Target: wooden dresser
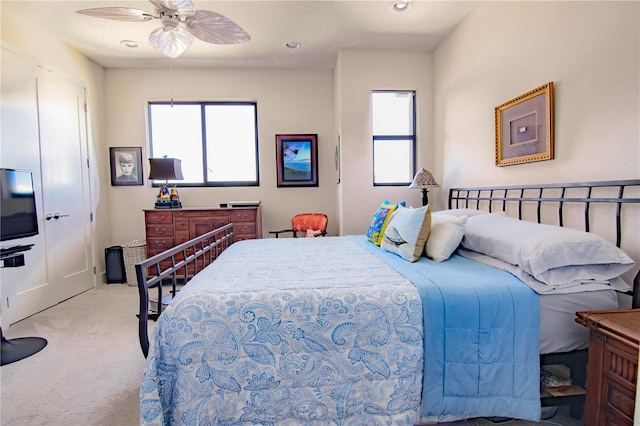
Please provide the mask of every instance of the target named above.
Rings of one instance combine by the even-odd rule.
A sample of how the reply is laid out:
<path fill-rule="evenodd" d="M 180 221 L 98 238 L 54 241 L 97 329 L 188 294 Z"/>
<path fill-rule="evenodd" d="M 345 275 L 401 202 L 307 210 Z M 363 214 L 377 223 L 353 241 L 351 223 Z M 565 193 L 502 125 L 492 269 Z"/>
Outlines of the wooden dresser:
<path fill-rule="evenodd" d="M 145 220 L 147 257 L 152 256 L 226 224 L 230 223 L 234 224 L 235 241 L 250 239 L 262 238 L 261 207 L 201 208 L 161 209 L 144 210 Z"/>
<path fill-rule="evenodd" d="M 630 309 L 626 310 L 577 312 L 577 322 L 590 329 L 590 339 L 588 356 L 587 387 L 584 422 L 585 426 L 598 425 L 633 425 L 636 395 L 640 333 L 640 309 Z"/>

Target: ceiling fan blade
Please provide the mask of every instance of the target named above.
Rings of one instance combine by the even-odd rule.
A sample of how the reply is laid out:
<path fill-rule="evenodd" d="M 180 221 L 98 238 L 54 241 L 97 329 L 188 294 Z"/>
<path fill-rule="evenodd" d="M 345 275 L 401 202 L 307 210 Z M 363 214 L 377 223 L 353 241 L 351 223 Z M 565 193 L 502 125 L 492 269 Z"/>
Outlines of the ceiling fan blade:
<path fill-rule="evenodd" d="M 76 11 L 77 13 L 89 16 L 114 20 L 135 22 L 144 21 L 148 21 L 157 18 L 157 17 L 150 13 L 139 9 L 120 7 L 104 7 L 102 8 L 93 8 L 80 10 Z"/>
<path fill-rule="evenodd" d="M 192 35 L 201 40 L 215 44 L 233 44 L 247 42 L 252 38 L 241 27 L 229 19 L 215 12 L 204 10 L 199 10 L 192 16 L 185 19 L 186 28 Z"/>
<path fill-rule="evenodd" d="M 149 39 L 152 46 L 165 55 L 171 58 L 175 58 L 182 54 L 191 44 L 193 40 L 193 36 L 183 29 L 178 27 L 164 26 L 157 29 L 151 33 Z"/>
<path fill-rule="evenodd" d="M 192 16 L 196 13 L 195 7 L 190 0 L 150 0 L 150 2 L 156 6 L 160 10 L 166 13 L 170 14 L 175 13 L 181 17 L 185 17 Z"/>

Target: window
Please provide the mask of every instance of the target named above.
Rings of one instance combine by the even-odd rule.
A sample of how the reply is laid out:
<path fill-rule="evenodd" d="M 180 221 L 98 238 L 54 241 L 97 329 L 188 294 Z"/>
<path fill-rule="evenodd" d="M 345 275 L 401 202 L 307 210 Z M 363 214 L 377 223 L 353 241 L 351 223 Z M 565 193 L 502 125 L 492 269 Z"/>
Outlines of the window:
<path fill-rule="evenodd" d="M 149 107 L 150 151 L 151 157 L 171 157 L 181 159 L 184 180 L 175 182 L 180 186 L 259 186 L 257 123 L 257 108 L 255 103 L 217 102 L 150 102 Z"/>
<path fill-rule="evenodd" d="M 373 91 L 372 96 L 372 122 L 374 185 L 409 185 L 412 181 L 415 169 L 415 147 L 416 143 L 415 130 L 415 91 Z"/>

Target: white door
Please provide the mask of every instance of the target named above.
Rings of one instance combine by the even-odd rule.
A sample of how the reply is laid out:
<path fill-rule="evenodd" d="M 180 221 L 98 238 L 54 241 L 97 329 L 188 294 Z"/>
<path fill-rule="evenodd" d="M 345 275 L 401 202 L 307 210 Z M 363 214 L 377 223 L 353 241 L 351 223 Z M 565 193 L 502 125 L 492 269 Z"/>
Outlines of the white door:
<path fill-rule="evenodd" d="M 85 97 L 83 88 L 49 73 L 38 79 L 38 101 L 43 199 L 44 225 L 47 265 L 52 297 L 56 303 L 78 294 L 94 286 L 93 273 L 93 261 L 91 253 L 91 218 L 85 114 Z"/>
<path fill-rule="evenodd" d="M 52 305 L 50 295 L 50 282 L 47 273 L 47 262 L 44 235 L 44 224 L 41 193 L 40 156 L 38 129 L 37 90 L 37 74 L 41 71 L 7 50 L 2 49 L 1 94 L 1 139 L 0 166 L 8 168 L 32 171 L 36 200 L 39 234 L 31 237 L 1 242 L 3 248 L 19 245 L 33 245 L 31 250 L 24 252 L 25 266 L 0 269 L 0 292 L 2 296 L 1 310 L 2 314 L 1 323 L 6 334 L 9 325 Z"/>

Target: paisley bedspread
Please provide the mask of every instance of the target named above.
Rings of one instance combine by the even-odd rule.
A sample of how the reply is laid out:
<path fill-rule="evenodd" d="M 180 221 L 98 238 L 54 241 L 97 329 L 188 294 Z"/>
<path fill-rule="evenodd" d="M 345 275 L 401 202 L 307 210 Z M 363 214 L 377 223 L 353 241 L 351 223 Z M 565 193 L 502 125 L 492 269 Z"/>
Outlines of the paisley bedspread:
<path fill-rule="evenodd" d="M 539 312 L 535 293 L 511 274 L 456 255 L 441 264 L 424 257 L 412 264 L 367 242 L 364 236 L 270 239 L 244 241 L 233 244 L 210 266 L 193 278 L 162 314 L 153 332 L 141 388 L 141 425 L 259 424 L 372 425 L 412 425 L 422 421 L 449 421 L 468 417 L 497 416 L 536 420 L 540 419 L 538 338 Z"/>
<path fill-rule="evenodd" d="M 193 278 L 160 317 L 153 332 L 141 388 L 141 424 L 280 424 L 411 425 L 418 422 L 423 378 L 423 314 L 421 298 L 415 286 L 385 263 L 347 238 L 329 237 L 312 239 L 268 239 L 237 242 L 225 251 L 216 262 Z"/>

